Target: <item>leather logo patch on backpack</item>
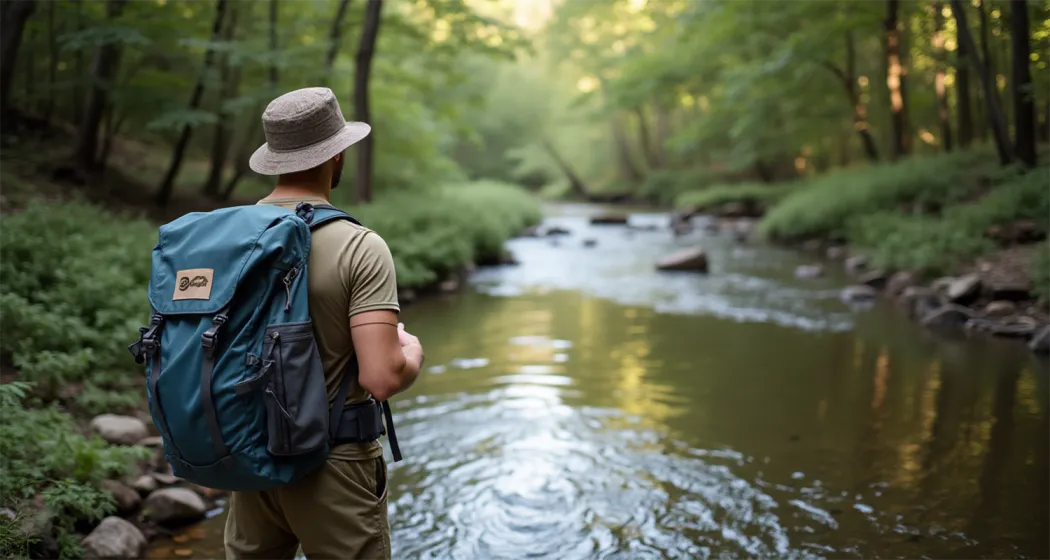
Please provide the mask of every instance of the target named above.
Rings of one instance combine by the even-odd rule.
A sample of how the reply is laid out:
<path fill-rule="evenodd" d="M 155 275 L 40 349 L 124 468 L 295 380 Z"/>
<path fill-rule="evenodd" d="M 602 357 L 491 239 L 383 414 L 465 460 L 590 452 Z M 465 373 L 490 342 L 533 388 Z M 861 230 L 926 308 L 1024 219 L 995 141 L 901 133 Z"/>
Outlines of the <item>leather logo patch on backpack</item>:
<path fill-rule="evenodd" d="M 212 269 L 188 269 L 178 271 L 175 289 L 172 299 L 172 301 L 193 299 L 204 300 L 210 299 L 214 270 Z"/>

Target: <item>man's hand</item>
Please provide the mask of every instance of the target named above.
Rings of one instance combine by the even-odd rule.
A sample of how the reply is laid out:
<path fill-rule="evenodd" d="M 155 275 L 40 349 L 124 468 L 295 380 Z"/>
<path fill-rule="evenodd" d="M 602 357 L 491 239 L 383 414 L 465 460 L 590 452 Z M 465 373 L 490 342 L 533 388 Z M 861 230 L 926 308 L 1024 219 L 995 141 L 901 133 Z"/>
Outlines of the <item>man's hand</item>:
<path fill-rule="evenodd" d="M 423 349 L 417 337 L 407 332 L 404 327 L 405 324 L 398 322 L 398 336 L 399 342 L 407 360 L 415 364 L 417 370 L 421 369 L 424 359 L 424 354 Z"/>

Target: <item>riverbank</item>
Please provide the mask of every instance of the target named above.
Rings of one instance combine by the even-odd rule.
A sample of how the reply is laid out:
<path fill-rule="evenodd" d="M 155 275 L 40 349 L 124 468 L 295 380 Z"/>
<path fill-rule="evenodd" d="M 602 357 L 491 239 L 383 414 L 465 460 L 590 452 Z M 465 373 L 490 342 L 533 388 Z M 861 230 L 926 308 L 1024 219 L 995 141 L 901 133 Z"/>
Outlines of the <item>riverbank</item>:
<path fill-rule="evenodd" d="M 180 191 L 173 206 L 162 210 L 147 205 L 149 188 L 128 180 L 127 170 L 118 168 L 73 185 L 44 158 L 19 159 L 7 152 L 2 170 L 4 243 L 0 249 L 0 314 L 0 363 L 4 380 L 0 388 L 4 417 L 0 431 L 0 557 L 80 557 L 86 548 L 96 553 L 110 546 L 121 557 L 139 557 L 148 539 L 209 515 L 220 495 L 176 480 L 160 455 L 158 441 L 143 400 L 140 371 L 124 350 L 149 310 L 144 297 L 157 225 L 183 212 L 211 209 L 221 204 Z M 442 185 L 423 192 L 384 197 L 371 204 L 353 209 L 356 216 L 386 239 L 395 260 L 404 303 L 426 292 L 455 289 L 463 272 L 479 264 L 504 262 L 503 241 L 542 218 L 538 202 L 516 186 L 492 182 Z M 247 204 L 253 201 L 244 197 L 226 204 Z"/>
<path fill-rule="evenodd" d="M 1046 241 L 1050 223 L 1050 167 L 1042 166 L 1032 170 L 999 167 L 989 147 L 843 170 L 792 183 L 729 185 L 681 193 L 674 204 L 680 216 L 708 213 L 727 219 L 755 219 L 755 238 L 798 247 L 815 255 L 815 264 L 799 271 L 800 276 L 820 275 L 822 266 L 837 261 L 856 277 L 859 286 L 844 295 L 857 300 L 868 300 L 880 293 L 898 299 L 907 312 L 926 325 L 980 330 L 1028 341 L 1034 350 L 1045 353 L 1050 347 L 1047 299 L 1050 295 L 1050 243 Z"/>

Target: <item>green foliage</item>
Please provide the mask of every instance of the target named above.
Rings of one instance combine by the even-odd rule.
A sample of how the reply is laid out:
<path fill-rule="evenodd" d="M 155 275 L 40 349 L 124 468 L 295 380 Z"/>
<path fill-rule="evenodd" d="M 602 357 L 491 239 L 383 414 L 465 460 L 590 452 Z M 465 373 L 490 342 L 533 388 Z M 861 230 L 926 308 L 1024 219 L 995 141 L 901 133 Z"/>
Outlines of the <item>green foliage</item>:
<path fill-rule="evenodd" d="M 1050 240 L 1037 245 L 1031 276 L 1031 280 L 1033 284 L 1033 292 L 1039 297 L 1045 299 L 1050 299 Z"/>
<path fill-rule="evenodd" d="M 982 232 L 963 229 L 958 224 L 923 216 L 906 216 L 885 212 L 859 218 L 851 229 L 850 240 L 858 248 L 870 250 L 874 265 L 892 270 L 905 269 L 932 274 L 943 274 L 951 272 L 954 268 L 994 248 L 993 243 L 982 236 Z"/>
<path fill-rule="evenodd" d="M 774 205 L 791 190 L 792 184 L 743 183 L 732 185 L 719 185 L 702 190 L 685 192 L 676 198 L 674 205 L 678 208 L 694 207 L 701 211 L 713 209 L 728 203 L 735 202 L 743 203 L 758 209 L 766 209 Z"/>
<path fill-rule="evenodd" d="M 434 282 L 468 262 L 498 254 L 504 241 L 528 225 L 538 222 L 542 216 L 537 200 L 518 187 L 490 181 L 446 186 L 423 194 L 391 194 L 357 210 L 363 223 L 381 235 L 388 244 L 395 259 L 399 287 L 417 287 Z"/>
<path fill-rule="evenodd" d="M 931 157 L 912 157 L 893 163 L 847 170 L 816 177 L 793 189 L 789 195 L 767 215 L 760 225 L 760 232 L 777 240 L 797 240 L 811 238 L 845 239 L 848 226 L 858 218 L 882 211 L 932 211 L 980 194 L 982 188 L 998 174 L 988 149 L 955 152 Z"/>
<path fill-rule="evenodd" d="M 76 520 L 97 521 L 116 509 L 112 497 L 97 488 L 103 479 L 125 476 L 137 463 L 149 458 L 150 450 L 138 446 L 112 447 L 96 436 L 86 437 L 80 434 L 73 417 L 52 405 L 43 405 L 28 396 L 29 384 L 18 382 L 0 385 L 0 403 L 4 420 L 0 425 L 0 506 L 19 512 L 17 518 L 0 528 L 0 553 L 5 557 L 17 556 L 37 534 L 41 525 L 50 522 L 64 544 L 63 557 L 75 558 L 79 554 L 75 539 L 62 539 L 62 535 L 72 535 Z"/>

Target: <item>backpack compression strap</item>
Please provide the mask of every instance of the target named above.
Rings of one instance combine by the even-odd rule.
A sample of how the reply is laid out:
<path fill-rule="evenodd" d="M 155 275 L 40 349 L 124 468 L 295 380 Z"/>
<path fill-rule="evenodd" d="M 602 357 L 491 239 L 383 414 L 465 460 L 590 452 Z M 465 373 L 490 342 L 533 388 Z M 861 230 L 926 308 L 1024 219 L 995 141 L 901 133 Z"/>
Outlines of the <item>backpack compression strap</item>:
<path fill-rule="evenodd" d="M 296 214 L 308 224 L 311 232 L 325 224 L 338 220 L 347 220 L 358 225 L 362 225 L 360 221 L 344 211 L 329 205 L 314 205 L 307 203 L 299 203 L 296 208 Z M 355 355 L 348 363 L 338 390 L 335 401 L 330 411 L 329 426 L 329 440 L 333 443 L 340 430 L 340 424 L 349 390 L 350 380 L 359 376 L 359 366 Z M 381 406 L 387 429 L 387 433 L 394 462 L 399 462 L 402 458 L 394 427 L 390 405 L 386 400 L 377 403 Z M 371 408 L 371 403 L 366 407 Z"/>

